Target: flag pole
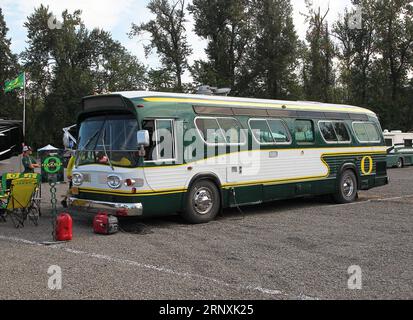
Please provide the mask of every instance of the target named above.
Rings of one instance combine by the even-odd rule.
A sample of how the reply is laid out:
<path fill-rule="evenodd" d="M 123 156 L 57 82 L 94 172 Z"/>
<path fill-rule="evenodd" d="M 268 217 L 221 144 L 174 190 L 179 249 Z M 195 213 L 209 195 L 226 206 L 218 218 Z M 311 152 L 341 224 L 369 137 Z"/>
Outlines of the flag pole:
<path fill-rule="evenodd" d="M 25 138 L 26 121 L 26 74 L 24 71 L 24 87 L 23 104 L 23 135 Z"/>

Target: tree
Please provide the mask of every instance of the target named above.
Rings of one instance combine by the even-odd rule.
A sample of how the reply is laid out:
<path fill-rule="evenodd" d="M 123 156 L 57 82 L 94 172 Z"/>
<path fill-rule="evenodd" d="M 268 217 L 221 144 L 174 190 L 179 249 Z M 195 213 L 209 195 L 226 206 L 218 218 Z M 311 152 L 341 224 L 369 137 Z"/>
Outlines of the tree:
<path fill-rule="evenodd" d="M 48 28 L 48 22 L 52 15 L 48 7 L 40 6 L 29 16 L 25 26 L 28 31 L 28 49 L 21 55 L 30 77 L 28 92 L 32 115 L 29 130 L 36 146 L 47 142 L 57 145 L 61 145 L 61 129 L 72 124 L 76 121 L 76 115 L 80 110 L 80 102 L 82 97 L 89 95 L 111 91 L 131 90 L 142 88 L 146 85 L 146 71 L 143 65 L 122 46 L 111 38 L 110 34 L 102 30 L 95 29 L 91 31 L 87 29 L 81 19 L 81 14 L 79 10 L 69 13 L 66 9 L 61 16 L 61 29 L 52 29 Z"/>
<path fill-rule="evenodd" d="M 17 56 L 12 53 L 10 48 L 11 42 L 7 37 L 8 29 L 6 25 L 2 11 L 0 7 L 0 118 L 7 118 L 16 120 L 18 119 L 22 119 L 22 108 L 18 98 L 18 91 L 15 90 L 7 93 L 4 92 L 4 86 L 6 81 L 17 77 L 19 72 L 20 72 L 17 60 Z"/>
<path fill-rule="evenodd" d="M 192 5 L 188 6 L 188 10 L 193 14 L 195 22 L 195 31 L 198 36 L 208 40 L 208 43 L 206 51 L 209 61 L 205 62 L 198 61 L 192 71 L 199 74 L 194 74 L 194 78 L 203 80 L 212 81 L 204 84 L 221 87 L 231 87 L 236 95 L 240 93 L 236 86 L 241 66 L 245 63 L 245 55 L 248 49 L 252 45 L 253 33 L 251 15 L 251 8 L 249 0 L 228 0 L 226 1 L 214 0 L 207 1 L 203 0 L 194 0 Z"/>
<path fill-rule="evenodd" d="M 333 29 L 333 34 L 338 40 L 338 57 L 340 61 L 340 79 L 345 91 L 344 101 L 348 103 L 363 106 L 368 106 L 371 101 L 369 101 L 370 97 L 369 93 L 372 74 L 372 68 L 377 48 L 376 38 L 375 17 L 375 12 L 373 8 L 375 0 L 363 0 L 359 3 L 358 1 L 354 0 L 353 3 L 359 6 L 357 9 L 347 10 L 342 18 L 335 23 Z M 355 28 L 351 24 L 351 20 L 356 14 L 360 14 L 360 8 L 362 8 L 362 28 Z"/>
<path fill-rule="evenodd" d="M 402 0 L 382 1 L 366 0 L 358 1 L 354 0 L 353 4 L 358 5 L 362 10 L 362 29 L 351 29 L 349 22 L 350 17 L 354 14 L 354 9 L 348 13 L 334 25 L 334 34 L 339 41 L 339 57 L 341 65 L 341 80 L 346 88 L 347 94 L 346 102 L 369 107 L 378 113 L 382 122 L 385 127 L 400 129 L 411 129 L 410 121 L 412 120 L 411 91 L 412 87 L 408 77 L 411 77 L 413 53 L 413 12 L 411 2 Z"/>
<path fill-rule="evenodd" d="M 94 49 L 91 56 L 92 62 L 90 67 L 95 84 L 95 92 L 99 93 L 119 91 L 127 91 L 144 89 L 147 81 L 146 76 L 146 69 L 144 65 L 139 62 L 137 58 L 128 52 L 118 41 L 114 41 L 109 33 L 95 28 L 91 33 L 89 37 L 91 45 Z"/>
<path fill-rule="evenodd" d="M 407 84 L 407 75 L 412 69 L 411 61 L 413 54 L 413 6 L 410 0 L 391 0 L 387 1 L 376 1 L 375 8 L 378 13 L 376 17 L 377 21 L 377 47 L 383 57 L 383 66 L 388 72 L 389 77 L 388 81 L 392 100 L 396 101 L 401 89 Z"/>
<path fill-rule="evenodd" d="M 254 15 L 255 35 L 253 42 L 253 49 L 248 54 L 248 62 L 242 74 L 247 75 L 246 83 L 249 83 L 250 89 L 248 90 L 254 96 L 265 98 L 281 99 L 298 98 L 297 86 L 297 76 L 295 72 L 297 67 L 298 41 L 298 37 L 295 31 L 293 20 L 293 9 L 289 0 L 252 0 L 252 6 Z"/>
<path fill-rule="evenodd" d="M 333 59 L 335 55 L 335 48 L 331 38 L 328 24 L 326 20 L 329 10 L 322 14 L 320 8 L 314 10 L 312 0 L 306 0 L 308 12 L 306 20 L 309 24 L 309 29 L 307 33 L 306 38 L 309 47 L 307 52 L 303 72 L 304 88 L 307 99 L 325 102 L 333 102 L 334 98 L 335 77 L 334 70 Z"/>
<path fill-rule="evenodd" d="M 193 52 L 187 42 L 185 23 L 185 0 L 175 0 L 172 2 L 168 0 L 151 0 L 147 6 L 150 11 L 155 15 L 154 19 L 140 25 L 132 24 L 132 29 L 130 33 L 130 37 L 140 37 L 144 31 L 151 35 L 151 40 L 149 45 L 145 46 L 145 51 L 147 56 L 155 47 L 160 58 L 164 69 L 174 73 L 176 82 L 175 87 L 176 91 L 182 92 L 183 88 L 182 80 L 182 76 L 188 66 L 187 57 Z"/>
<path fill-rule="evenodd" d="M 153 69 L 149 69 L 147 77 L 147 81 L 148 89 L 152 91 L 169 92 L 173 92 L 175 88 L 174 77 L 170 70 L 166 69 L 158 69 L 160 70 Z"/>

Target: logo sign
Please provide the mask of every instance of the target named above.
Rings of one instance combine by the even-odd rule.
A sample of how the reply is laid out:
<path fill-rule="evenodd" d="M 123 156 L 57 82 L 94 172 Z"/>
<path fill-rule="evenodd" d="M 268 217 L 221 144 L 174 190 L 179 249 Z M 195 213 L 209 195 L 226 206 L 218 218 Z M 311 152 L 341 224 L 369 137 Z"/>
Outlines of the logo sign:
<path fill-rule="evenodd" d="M 44 169 L 47 173 L 52 174 L 58 173 L 61 169 L 63 165 L 61 161 L 58 157 L 52 156 L 50 157 L 49 157 L 44 160 L 42 165 Z"/>
<path fill-rule="evenodd" d="M 366 156 L 362 158 L 361 163 L 361 170 L 364 176 L 365 175 L 371 175 L 373 171 L 374 162 L 372 157 L 370 156 Z"/>

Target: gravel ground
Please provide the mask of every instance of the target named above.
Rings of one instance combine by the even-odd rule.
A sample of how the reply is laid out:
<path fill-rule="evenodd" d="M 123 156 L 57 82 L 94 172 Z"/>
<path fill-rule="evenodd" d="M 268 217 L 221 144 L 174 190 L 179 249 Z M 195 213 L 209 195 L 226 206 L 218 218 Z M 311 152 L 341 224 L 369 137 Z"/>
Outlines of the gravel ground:
<path fill-rule="evenodd" d="M 187 225 L 178 217 L 168 217 L 157 219 L 125 219 L 120 222 L 124 232 L 109 236 L 94 235 L 92 231 L 92 215 L 72 212 L 74 220 L 74 238 L 72 242 L 49 246 L 41 243 L 51 240 L 51 220 L 48 185 L 43 185 L 44 211 L 39 227 L 35 227 L 29 223 L 21 230 L 14 229 L 11 222 L 0 223 L 0 299 L 413 299 L 413 167 L 410 168 L 389 170 L 391 185 L 361 193 L 358 203 L 347 205 L 334 205 L 324 198 L 293 200 L 242 208 L 243 215 L 236 210 L 227 210 L 216 221 L 202 225 Z M 48 271 L 50 265 L 58 265 L 62 268 L 63 290 L 48 290 Z M 347 284 L 349 276 L 347 269 L 353 265 L 361 266 L 362 273 L 362 290 L 349 290 Z M 0 173 L 10 169 L 12 162 L 0 165 Z M 59 194 L 64 194 L 67 184 L 58 186 Z"/>

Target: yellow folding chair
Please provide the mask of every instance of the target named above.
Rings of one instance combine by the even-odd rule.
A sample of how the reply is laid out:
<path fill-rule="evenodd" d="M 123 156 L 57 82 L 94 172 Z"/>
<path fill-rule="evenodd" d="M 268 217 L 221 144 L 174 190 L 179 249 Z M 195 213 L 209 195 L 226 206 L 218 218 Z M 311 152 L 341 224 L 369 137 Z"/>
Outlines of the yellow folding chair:
<path fill-rule="evenodd" d="M 32 204 L 38 212 L 39 216 L 41 216 L 41 208 L 42 192 L 41 185 L 42 187 L 41 178 L 41 174 L 37 173 L 22 173 L 19 178 L 26 178 L 35 179 L 37 182 L 35 193 L 32 199 Z"/>
<path fill-rule="evenodd" d="M 37 180 L 32 178 L 20 178 L 12 181 L 9 194 L 8 193 L 7 201 L 3 202 L 3 206 L 2 211 L 8 216 L 10 216 L 16 228 L 23 227 L 25 221 L 29 218 L 37 227 L 39 218 L 39 211 L 34 204 L 33 200 L 38 184 Z M 3 213 L 3 217 L 5 216 Z"/>

